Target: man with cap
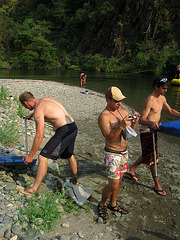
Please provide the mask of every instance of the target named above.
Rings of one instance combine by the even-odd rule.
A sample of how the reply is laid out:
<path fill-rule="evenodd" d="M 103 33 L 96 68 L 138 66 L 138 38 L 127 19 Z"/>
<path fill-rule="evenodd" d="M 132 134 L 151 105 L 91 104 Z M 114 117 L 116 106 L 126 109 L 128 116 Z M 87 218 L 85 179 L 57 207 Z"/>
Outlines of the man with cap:
<path fill-rule="evenodd" d="M 162 196 L 166 196 L 166 192 L 162 189 L 158 180 L 157 176 L 155 176 L 154 154 L 153 145 L 153 137 L 151 132 L 148 126 L 151 126 L 155 130 L 159 130 L 159 123 L 161 115 L 161 111 L 164 109 L 167 113 L 173 116 L 180 117 L 180 112 L 173 109 L 169 106 L 164 95 L 166 93 L 169 86 L 169 80 L 164 76 L 159 76 L 154 80 L 153 85 L 154 90 L 147 98 L 144 103 L 142 113 L 140 117 L 139 122 L 141 125 L 140 132 L 141 146 L 142 150 L 142 154 L 132 166 L 128 169 L 126 174 L 130 176 L 134 181 L 138 180 L 135 174 L 135 170 L 139 165 L 143 163 L 151 167 L 150 169 L 155 186 L 154 184 L 153 190 L 158 194 Z M 156 156 L 158 151 L 157 142 L 157 134 L 155 131 L 155 136 Z M 158 157 L 155 158 L 158 164 Z"/>
<path fill-rule="evenodd" d="M 124 172 L 126 172 L 127 168 L 128 153 L 127 148 L 127 140 L 125 136 L 126 131 L 125 130 L 126 126 L 131 126 L 135 130 L 139 117 L 139 113 L 134 113 L 134 118 L 129 116 L 128 110 L 121 108 L 122 101 L 126 98 L 122 93 L 117 87 L 111 87 L 107 89 L 105 94 L 107 106 L 101 113 L 98 119 L 98 123 L 105 140 L 104 158 L 106 166 L 108 181 L 108 185 L 104 189 L 102 194 L 102 198 L 98 206 L 98 210 L 99 216 L 105 220 L 108 218 L 107 208 L 113 211 L 118 212 L 122 214 L 127 214 L 128 212 L 127 210 L 119 206 L 116 201 L 119 190 L 119 186 L 123 176 Z M 110 197 L 109 205 L 106 203 Z"/>

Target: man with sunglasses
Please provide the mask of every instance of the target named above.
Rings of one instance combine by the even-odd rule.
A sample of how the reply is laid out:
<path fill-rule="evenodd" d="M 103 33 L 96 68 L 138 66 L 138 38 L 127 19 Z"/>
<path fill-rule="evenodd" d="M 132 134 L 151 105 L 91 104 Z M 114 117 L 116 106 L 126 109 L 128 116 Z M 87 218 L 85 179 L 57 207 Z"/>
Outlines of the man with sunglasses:
<path fill-rule="evenodd" d="M 153 145 L 153 137 L 151 132 L 148 126 L 151 126 L 155 130 L 159 130 L 159 123 L 161 116 L 161 112 L 163 109 L 169 114 L 176 117 L 180 117 L 180 112 L 173 109 L 169 106 L 164 95 L 167 91 L 169 86 L 169 80 L 164 76 L 159 76 L 154 80 L 153 85 L 154 90 L 147 98 L 144 103 L 142 113 L 140 117 L 139 122 L 141 124 L 140 133 L 142 152 L 142 154 L 133 164 L 127 171 L 127 175 L 132 178 L 132 180 L 136 181 L 138 180 L 135 174 L 135 170 L 139 165 L 143 163 L 150 166 L 150 170 L 154 181 L 154 185 L 153 190 L 158 194 L 162 196 L 166 196 L 166 192 L 162 188 L 155 174 L 154 156 Z M 156 156 L 157 154 L 158 147 L 157 146 L 157 134 L 155 131 L 155 136 Z M 156 161 L 158 162 L 158 156 Z"/>
<path fill-rule="evenodd" d="M 117 87 L 111 87 L 107 89 L 105 94 L 107 105 L 105 109 L 101 113 L 98 119 L 98 123 L 105 140 L 104 158 L 106 166 L 107 173 L 108 179 L 108 185 L 104 188 L 101 201 L 98 205 L 98 212 L 100 217 L 104 220 L 108 219 L 107 207 L 112 211 L 117 212 L 123 214 L 127 214 L 128 212 L 127 210 L 119 206 L 116 202 L 117 197 L 119 190 L 119 186 L 123 176 L 124 172 L 126 172 L 127 168 L 128 153 L 127 148 L 127 141 L 125 127 L 130 126 L 135 130 L 139 117 L 139 113 L 135 113 L 130 117 L 127 109 L 121 108 L 122 102 L 126 97 L 122 93 Z M 107 200 L 110 198 L 109 204 L 107 204 Z"/>

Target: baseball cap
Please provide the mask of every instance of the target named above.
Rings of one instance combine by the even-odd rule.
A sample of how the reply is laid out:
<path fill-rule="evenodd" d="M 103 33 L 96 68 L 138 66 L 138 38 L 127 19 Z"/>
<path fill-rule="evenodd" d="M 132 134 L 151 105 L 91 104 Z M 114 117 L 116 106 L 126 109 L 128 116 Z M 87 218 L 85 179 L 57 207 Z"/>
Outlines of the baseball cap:
<path fill-rule="evenodd" d="M 106 90 L 105 97 L 109 99 L 112 99 L 116 101 L 120 101 L 126 98 L 122 93 L 120 89 L 116 87 L 112 86 L 113 87 L 110 87 Z"/>

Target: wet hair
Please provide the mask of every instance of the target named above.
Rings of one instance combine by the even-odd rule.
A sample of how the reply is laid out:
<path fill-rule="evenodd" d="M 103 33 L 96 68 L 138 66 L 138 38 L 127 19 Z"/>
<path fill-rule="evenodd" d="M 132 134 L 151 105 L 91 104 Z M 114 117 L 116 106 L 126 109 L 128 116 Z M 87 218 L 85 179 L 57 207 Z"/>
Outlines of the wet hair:
<path fill-rule="evenodd" d="M 159 75 L 161 76 L 156 77 L 153 83 L 153 87 L 154 89 L 156 85 L 159 89 L 161 86 L 167 85 L 168 87 L 170 84 L 167 77 L 163 75 Z"/>
<path fill-rule="evenodd" d="M 25 100 L 27 102 L 33 99 L 35 99 L 34 95 L 30 92 L 26 92 L 22 93 L 19 97 L 20 102 L 23 104 Z"/>

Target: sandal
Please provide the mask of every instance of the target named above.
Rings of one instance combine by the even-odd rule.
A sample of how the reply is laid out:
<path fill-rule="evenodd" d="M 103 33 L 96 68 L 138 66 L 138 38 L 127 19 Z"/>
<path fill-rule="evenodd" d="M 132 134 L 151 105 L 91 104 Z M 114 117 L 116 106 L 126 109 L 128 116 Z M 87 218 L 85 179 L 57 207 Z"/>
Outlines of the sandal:
<path fill-rule="evenodd" d="M 104 220 L 108 219 L 107 206 L 101 206 L 99 202 L 98 207 L 98 211 L 99 217 L 100 217 Z"/>
<path fill-rule="evenodd" d="M 116 204 L 116 206 L 111 206 L 110 202 L 107 206 L 107 208 L 111 210 L 112 211 L 117 212 L 123 214 L 127 214 L 128 212 L 129 211 L 123 208 L 119 206 L 121 205 Z"/>

